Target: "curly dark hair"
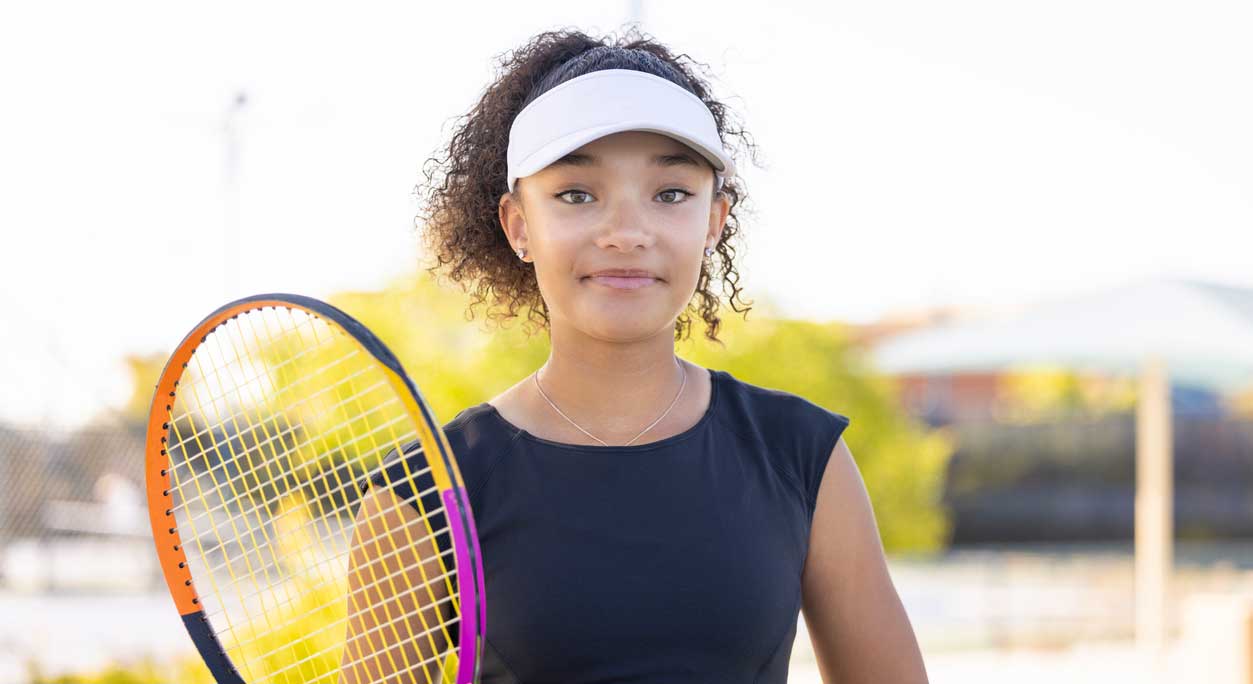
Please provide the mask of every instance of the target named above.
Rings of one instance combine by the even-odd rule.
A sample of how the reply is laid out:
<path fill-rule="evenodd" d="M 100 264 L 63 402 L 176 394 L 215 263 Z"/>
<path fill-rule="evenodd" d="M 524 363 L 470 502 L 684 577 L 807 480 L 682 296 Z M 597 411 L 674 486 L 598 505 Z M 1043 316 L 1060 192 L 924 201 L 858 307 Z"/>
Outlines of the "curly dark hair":
<path fill-rule="evenodd" d="M 712 112 L 723 144 L 735 158 L 740 145 L 728 145 L 728 138 L 735 137 L 757 163 L 756 146 L 725 105 L 711 97 L 709 86 L 687 65 L 697 66 L 708 76 L 708 66 L 692 60 L 687 54 L 677 55 L 633 25 L 621 37 L 610 35 L 597 39 L 573 28 L 539 33 L 519 49 L 498 56 L 497 75 L 474 107 L 462 116 L 441 157 L 428 157 L 422 170 L 426 182 L 416 189 L 422 208 L 414 222 L 433 260 L 427 271 L 438 276 L 442 270 L 468 293 L 468 283 L 474 283 L 473 300 L 466 311 L 466 320 L 473 320 L 475 306 L 491 300 L 485 317 L 498 323 L 516 317 L 520 307 L 529 307 L 525 331 L 548 329 L 549 317 L 531 264 L 516 258 L 499 223 L 498 202 L 506 184 L 508 132 L 515 117 L 525 105 L 554 86 L 584 74 L 605 69 L 633 69 L 666 78 L 698 96 Z M 730 243 L 741 233 L 736 208 L 742 209 L 747 196 L 741 178 L 726 178 L 722 189 L 732 204 L 713 257 L 703 262 L 694 297 L 697 311 L 706 323 L 705 337 L 719 344 L 719 297 L 710 290 L 715 271 L 720 272 L 731 308 L 746 315 L 751 308 L 740 299 L 739 274 L 735 267 L 736 250 Z M 676 342 L 690 336 L 692 303 L 674 325 Z"/>

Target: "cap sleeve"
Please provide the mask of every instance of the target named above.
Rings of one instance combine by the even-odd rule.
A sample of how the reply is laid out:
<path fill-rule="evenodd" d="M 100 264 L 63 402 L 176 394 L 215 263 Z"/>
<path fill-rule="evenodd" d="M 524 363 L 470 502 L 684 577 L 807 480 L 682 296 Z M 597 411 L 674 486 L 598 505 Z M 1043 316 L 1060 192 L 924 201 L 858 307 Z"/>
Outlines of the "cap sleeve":
<path fill-rule="evenodd" d="M 842 414 L 833 412 L 811 403 L 811 407 L 807 421 L 806 429 L 800 433 L 808 438 L 802 439 L 799 444 L 801 452 L 798 456 L 799 480 L 805 495 L 807 508 L 811 515 L 816 506 L 818 492 L 824 472 L 837 442 L 850 423 L 850 418 Z"/>

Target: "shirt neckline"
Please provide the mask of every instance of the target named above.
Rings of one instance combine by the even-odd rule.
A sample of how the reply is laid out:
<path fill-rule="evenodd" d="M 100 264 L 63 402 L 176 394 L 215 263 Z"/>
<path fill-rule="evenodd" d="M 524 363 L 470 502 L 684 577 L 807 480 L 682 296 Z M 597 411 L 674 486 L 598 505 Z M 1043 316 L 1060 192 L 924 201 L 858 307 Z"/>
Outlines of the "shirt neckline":
<path fill-rule="evenodd" d="M 518 437 L 537 444 L 566 450 L 597 453 L 632 453 L 661 449 L 686 440 L 698 433 L 713 417 L 718 402 L 722 380 L 721 372 L 714 369 L 706 369 L 711 379 L 711 396 L 705 412 L 695 424 L 686 430 L 658 441 L 634 445 L 588 445 L 567 443 L 550 440 L 534 435 L 510 422 L 501 415 L 494 405 L 484 401 L 481 406 L 499 422 Z"/>

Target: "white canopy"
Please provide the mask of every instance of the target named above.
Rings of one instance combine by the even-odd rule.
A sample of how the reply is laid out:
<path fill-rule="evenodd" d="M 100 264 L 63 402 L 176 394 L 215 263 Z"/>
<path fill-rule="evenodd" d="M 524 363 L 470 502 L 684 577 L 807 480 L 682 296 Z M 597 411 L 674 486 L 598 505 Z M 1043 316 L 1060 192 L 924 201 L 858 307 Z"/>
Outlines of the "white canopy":
<path fill-rule="evenodd" d="M 1166 362 L 1172 382 L 1197 385 L 1223 392 L 1253 385 L 1253 290 L 1180 279 L 1138 280 L 1111 290 L 1053 300 L 1027 307 L 1012 314 L 957 322 L 911 331 L 884 340 L 872 352 L 873 361 L 885 372 L 939 373 L 1000 370 L 1030 364 L 1053 364 L 1120 375 L 1137 373 L 1146 355 L 1159 354 Z"/>

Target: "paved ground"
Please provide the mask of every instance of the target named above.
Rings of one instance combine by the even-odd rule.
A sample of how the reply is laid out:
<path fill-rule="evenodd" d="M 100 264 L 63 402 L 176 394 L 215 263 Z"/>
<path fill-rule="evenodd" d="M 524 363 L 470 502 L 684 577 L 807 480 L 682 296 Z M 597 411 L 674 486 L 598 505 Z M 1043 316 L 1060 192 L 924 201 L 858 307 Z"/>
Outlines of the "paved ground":
<path fill-rule="evenodd" d="M 1060 551 L 1055 549 L 1041 552 L 1002 551 L 954 554 L 928 562 L 891 561 L 892 574 L 920 641 L 932 683 L 1012 682 L 1016 684 L 1130 681 L 1154 683 L 1154 672 L 1161 672 L 1160 684 L 1220 680 L 1200 671 L 1203 666 L 1229 667 L 1218 662 L 1236 652 L 1237 648 L 1199 649 L 1181 636 L 1159 669 L 1138 654 L 1130 640 L 1134 598 L 1131 557 L 1120 549 Z M 49 673 L 95 670 L 115 661 L 192 655 L 191 645 L 163 587 L 145 592 L 62 591 L 50 594 L 0 591 L 0 684 L 27 684 L 26 665 L 33 658 Z M 1244 560 L 1190 564 L 1182 553 L 1175 584 L 1179 600 L 1207 592 L 1226 604 L 1226 596 L 1253 595 L 1253 571 Z M 791 683 L 812 684 L 820 682 L 803 622 L 795 643 Z"/>

